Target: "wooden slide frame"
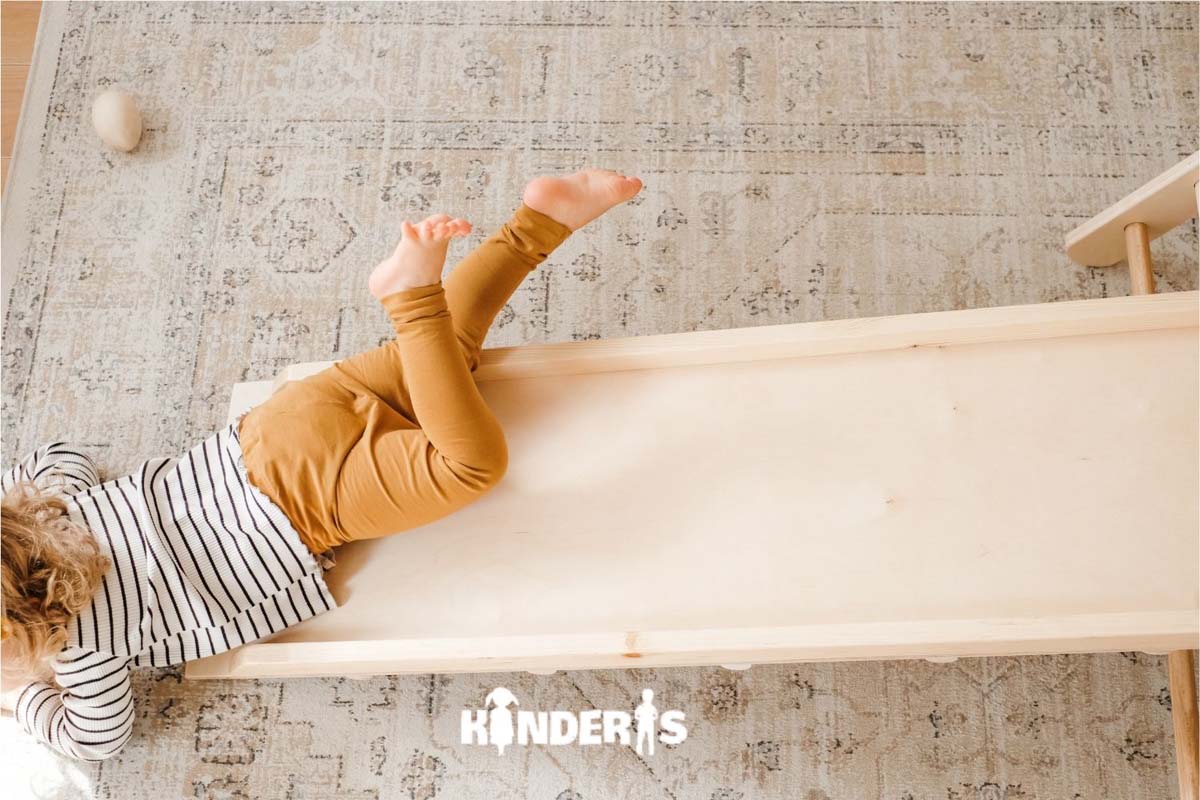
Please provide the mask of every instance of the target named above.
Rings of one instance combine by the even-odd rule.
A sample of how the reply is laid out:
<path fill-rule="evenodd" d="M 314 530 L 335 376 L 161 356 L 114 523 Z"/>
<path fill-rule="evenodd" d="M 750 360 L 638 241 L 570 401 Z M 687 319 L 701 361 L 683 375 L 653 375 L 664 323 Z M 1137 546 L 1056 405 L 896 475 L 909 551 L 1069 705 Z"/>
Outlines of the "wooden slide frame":
<path fill-rule="evenodd" d="M 492 494 L 455 516 L 413 532 L 344 549 L 339 567 L 328 574 L 337 597 L 349 577 L 351 597 L 344 607 L 285 632 L 280 637 L 187 665 L 189 678 L 564 669 L 695 664 L 738 664 L 809 660 L 930 657 L 1114 650 L 1168 651 L 1184 646 L 1198 636 L 1195 569 L 1176 574 L 1168 599 L 1159 603 L 1163 567 L 1195 563 L 1195 498 L 1173 503 L 1170 494 L 1196 475 L 1186 464 L 1195 449 L 1195 426 L 1183 419 L 1196 404 L 1196 381 L 1180 377 L 1196 369 L 1196 292 L 938 313 L 487 350 L 479 368 L 479 384 L 513 438 L 529 427 L 509 414 L 522 391 L 555 387 L 554 381 L 580 376 L 598 391 L 596 376 L 669 373 L 675 382 L 687 371 L 736 367 L 744 380 L 753 380 L 753 365 L 801 364 L 852 370 L 865 358 L 864 368 L 891 370 L 890 362 L 928 354 L 937 362 L 955 354 L 974 362 L 990 353 L 1005 361 L 1060 364 L 1067 347 L 1093 351 L 1095 383 L 1087 391 L 1120 392 L 1119 379 L 1145 382 L 1161 372 L 1168 386 L 1154 395 L 1164 415 L 1146 419 L 1155 437 L 1144 451 L 1164 450 L 1181 471 L 1174 482 L 1139 474 L 1140 467 L 1109 463 L 1113 486 L 1132 481 L 1170 513 L 1156 519 L 1136 550 L 1124 554 L 1121 574 L 1150 593 L 1129 598 L 1129 605 L 1105 603 L 1102 592 L 1095 606 L 1073 606 L 1064 613 L 964 617 L 942 610 L 921 619 L 863 619 L 835 624 L 765 625 L 753 616 L 736 625 L 679 628 L 653 625 L 653 613 L 639 615 L 641 624 L 576 633 L 527 631 L 511 623 L 503 635 L 461 634 L 441 627 L 444 635 L 364 639 L 324 638 L 357 618 L 376 616 L 383 590 L 362 583 L 391 583 L 393 570 L 370 573 L 372 566 L 420 556 L 438 562 L 438 537 L 447 537 L 455 548 L 488 546 L 481 532 L 493 517 L 499 531 L 515 522 L 494 509 L 507 484 L 535 480 L 538 467 L 524 465 L 522 453 L 536 444 L 515 441 L 509 476 Z M 1092 405 L 1123 417 L 1121 405 L 1083 394 L 1064 394 L 1049 416 L 1073 415 Z M 237 386 L 232 416 L 271 394 L 273 382 Z M 396 601 L 432 607 L 446 598 L 417 592 Z M 864 591 L 884 576 L 872 573 L 846 589 L 847 596 Z M 328 366 L 322 363 L 289 368 L 286 378 L 295 379 Z M 521 566 L 498 564 L 492 568 L 519 576 Z M 1138 560 L 1136 553 L 1158 552 L 1153 564 Z M 326 624 L 317 639 L 308 638 L 320 619 Z M 459 522 L 474 528 L 468 535 L 458 533 Z M 942 373 L 932 362 L 917 369 Z M 994 606 L 1006 607 L 997 589 Z M 1137 363 L 1156 366 L 1139 373 Z M 1124 351 L 1123 368 L 1113 360 Z M 1123 462 L 1135 466 L 1139 454 Z"/>
<path fill-rule="evenodd" d="M 1128 650 L 1170 652 L 1181 796 L 1195 799 L 1196 731 L 1192 653 L 1200 634 L 1200 593 L 1197 496 L 1197 292 L 1152 295 L 1152 280 L 1134 284 L 1142 296 L 486 350 L 475 377 L 511 437 L 510 475 L 491 494 L 459 514 L 407 534 L 344 547 L 329 582 L 342 607 L 263 642 L 186 665 L 188 678 L 222 678 L 641 667 L 861 659 L 923 658 Z M 743 530 L 722 540 L 705 518 L 689 519 L 699 532 L 693 543 L 653 503 L 644 473 L 622 478 L 623 451 L 644 436 L 652 445 L 627 457 L 653 459 L 660 438 L 705 464 L 721 463 L 680 436 L 700 421 L 727 463 Z M 809 461 L 820 462 L 841 480 L 848 474 L 836 446 L 839 435 L 856 448 L 869 486 L 852 488 L 823 519 L 838 535 L 818 537 L 811 561 L 831 566 L 781 576 L 778 566 L 802 564 L 794 520 L 796 487 L 819 476 Z M 575 538 L 569 525 L 588 527 L 583 515 L 563 526 L 550 491 L 575 489 L 567 461 L 538 466 L 537 456 L 552 458 L 558 438 L 596 463 L 596 485 L 571 501 L 610 525 L 632 506 L 654 523 L 636 543 L 614 526 Z M 640 604 L 623 599 L 622 574 L 637 575 L 640 547 L 664 563 L 705 564 L 715 570 L 682 591 L 683 604 L 646 592 Z M 828 421 L 864 408 L 864 396 L 894 394 L 896 411 L 876 402 L 878 429 L 862 438 L 849 425 L 797 456 L 813 427 L 789 421 L 793 408 L 754 394 L 761 388 L 795 397 L 794 413 Z M 917 458 L 939 481 L 907 483 L 910 494 L 893 496 L 882 483 L 902 481 L 904 460 L 925 447 L 940 449 L 979 480 L 953 488 L 955 476 Z M 1027 494 L 1035 536 L 988 524 L 997 480 Z M 278 386 L 329 366 L 328 362 L 292 366 L 276 380 L 237 384 L 231 397 L 230 418 L 268 397 Z M 1106 222 L 1071 234 L 1081 253 L 1111 229 L 1139 224 L 1157 234 L 1157 224 L 1105 211 Z M 628 405 L 630 424 L 599 437 L 587 431 L 612 405 Z M 778 440 L 756 439 L 747 455 L 734 445 L 752 423 L 779 430 Z M 572 570 L 593 565 L 616 573 L 616 593 Z M 1090 489 L 1113 503 L 1097 516 L 1076 500 Z M 869 554 L 895 540 L 907 543 L 895 552 L 897 571 Z M 611 546 L 624 558 L 611 562 L 593 543 L 613 530 Z M 747 503 L 762 480 L 787 490 Z M 914 571 L 922 577 L 907 595 L 889 589 Z M 926 530 L 937 547 L 905 561 Z M 676 391 L 675 418 L 653 398 Z M 900 433 L 910 421 L 917 435 L 909 452 Z M 457 569 L 461 584 L 439 582 L 436 575 Z M 572 404 L 530 403 L 527 398 L 566 397 Z M 962 579 L 947 579 L 936 568 L 969 570 Z M 580 584 L 598 589 L 590 603 L 578 593 Z M 721 508 L 699 497 L 706 518 Z M 1177 176 L 1160 184 L 1179 197 Z M 900 524 L 906 504 L 921 511 Z M 805 589 L 819 582 L 823 600 Z"/>

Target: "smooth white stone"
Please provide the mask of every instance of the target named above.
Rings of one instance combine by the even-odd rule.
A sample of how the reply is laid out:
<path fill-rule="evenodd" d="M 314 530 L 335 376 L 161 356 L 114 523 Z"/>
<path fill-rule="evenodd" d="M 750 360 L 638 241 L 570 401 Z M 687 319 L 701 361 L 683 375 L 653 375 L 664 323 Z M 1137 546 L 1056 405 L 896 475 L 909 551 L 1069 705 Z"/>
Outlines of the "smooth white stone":
<path fill-rule="evenodd" d="M 142 120 L 140 112 L 132 96 L 126 93 L 115 90 L 102 92 L 94 101 L 92 111 L 92 122 L 97 134 L 105 144 L 117 150 L 128 152 L 134 149 L 139 142 L 142 134 Z"/>

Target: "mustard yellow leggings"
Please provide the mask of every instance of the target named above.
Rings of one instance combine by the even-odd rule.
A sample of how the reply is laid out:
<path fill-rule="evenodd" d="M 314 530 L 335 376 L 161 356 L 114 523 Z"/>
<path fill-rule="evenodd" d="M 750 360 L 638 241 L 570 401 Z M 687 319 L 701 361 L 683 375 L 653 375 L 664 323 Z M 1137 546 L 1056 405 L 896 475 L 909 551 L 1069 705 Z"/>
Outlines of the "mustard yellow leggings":
<path fill-rule="evenodd" d="M 524 278 L 570 234 L 569 228 L 522 204 L 508 223 L 462 260 L 444 282 L 394 293 L 381 300 L 397 335 L 387 344 L 344 360 L 315 375 L 288 384 L 240 419 L 239 435 L 249 479 L 287 514 L 309 549 L 318 554 L 345 542 L 393 534 L 436 520 L 472 502 L 497 483 L 506 469 L 508 456 L 503 431 L 480 394 L 472 377 L 489 325 Z"/>

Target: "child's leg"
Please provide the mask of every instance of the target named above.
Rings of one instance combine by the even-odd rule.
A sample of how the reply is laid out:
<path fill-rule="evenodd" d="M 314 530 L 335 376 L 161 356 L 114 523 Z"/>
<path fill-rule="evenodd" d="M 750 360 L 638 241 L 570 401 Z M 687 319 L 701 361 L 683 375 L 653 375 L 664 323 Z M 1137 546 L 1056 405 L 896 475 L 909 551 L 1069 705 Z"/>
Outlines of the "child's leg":
<path fill-rule="evenodd" d="M 603 169 L 588 169 L 562 178 L 536 178 L 524 189 L 521 206 L 507 223 L 460 262 L 445 280 L 446 296 L 464 357 L 472 370 L 479 365 L 479 351 L 493 321 L 525 277 L 570 235 L 612 207 L 632 198 L 642 190 L 642 181 Z"/>
<path fill-rule="evenodd" d="M 444 282 L 447 303 L 462 351 L 471 371 L 477 367 L 480 350 L 490 325 L 524 278 L 573 232 L 614 206 L 635 196 L 641 188 L 641 181 L 604 170 L 588 170 L 565 177 L 535 179 L 524 189 L 523 202 L 507 223 L 459 262 Z M 345 360 L 339 365 L 404 415 L 413 409 L 403 382 L 395 379 L 396 358 L 392 343 Z M 428 218 L 435 223 L 451 219 L 444 214 Z"/>
<path fill-rule="evenodd" d="M 506 224 L 459 263 L 445 281 L 447 299 L 464 356 L 473 371 L 478 364 L 479 352 L 491 323 L 526 276 L 575 230 L 579 229 L 611 208 L 634 197 L 642 187 L 640 179 L 627 177 L 608 170 L 591 169 L 563 177 L 542 177 L 529 182 L 523 194 L 523 203 Z"/>
<path fill-rule="evenodd" d="M 371 276 L 370 288 L 384 306 L 396 334 L 391 354 L 383 364 L 356 357 L 334 367 L 332 373 L 361 400 L 365 419 L 364 433 L 346 456 L 336 487 L 337 525 L 342 539 L 370 538 L 414 527 L 444 516 L 488 490 L 498 481 L 507 466 L 507 450 L 502 430 L 479 393 L 459 347 L 444 288 L 439 280 L 449 240 L 470 230 L 467 222 L 435 216 L 417 226 L 404 223 L 404 235 L 392 259 L 381 264 Z M 408 407 L 395 408 L 382 396 L 401 384 Z"/>
<path fill-rule="evenodd" d="M 492 322 L 527 275 L 570 235 L 571 229 L 522 203 L 507 223 L 459 262 L 444 282 L 447 301 L 460 347 L 470 369 L 474 370 L 478 364 L 480 350 Z"/>
<path fill-rule="evenodd" d="M 461 260 L 443 282 L 447 304 L 456 337 L 469 370 L 474 370 L 478 363 L 480 349 L 493 320 L 527 275 L 570 235 L 570 229 L 541 213 L 522 204 L 509 221 Z M 368 389 L 401 414 L 416 421 L 398 350 L 394 341 L 338 362 L 338 369 Z M 436 215 L 428 219 L 435 222 L 451 219 L 445 215 Z"/>
<path fill-rule="evenodd" d="M 442 286 L 438 282 L 449 236 L 462 234 L 461 221 L 436 216 L 417 229 L 405 222 L 405 235 L 394 256 L 381 264 L 372 275 L 371 288 L 387 310 L 397 335 L 395 341 L 340 362 L 319 374 L 287 386 L 244 418 L 240 427 L 247 468 L 253 482 L 284 509 L 315 553 L 350 540 L 386 535 L 433 521 L 471 502 L 500 480 L 508 461 L 502 429 L 482 399 L 470 373 L 489 325 L 521 280 L 565 235 L 638 192 L 640 181 L 596 170 L 561 179 L 537 179 L 526 188 L 525 205 L 505 227 L 464 260 Z"/>
<path fill-rule="evenodd" d="M 532 181 L 511 220 L 459 263 L 442 286 L 421 284 L 440 275 L 440 269 L 412 279 L 420 288 L 391 284 L 379 277 L 405 272 L 401 265 L 384 262 L 372 277 L 372 291 L 381 296 L 397 334 L 392 346 L 348 359 L 332 368 L 348 386 L 360 385 L 382 400 L 388 408 L 374 408 L 359 444 L 348 455 L 337 486 L 338 525 L 343 539 L 369 538 L 405 530 L 438 519 L 474 500 L 498 482 L 507 466 L 507 449 L 502 430 L 479 393 L 470 372 L 477 365 L 479 351 L 492 321 L 524 278 L 574 230 L 639 192 L 642 182 L 595 169 L 564 178 L 545 178 Z M 429 219 L 434 224 L 454 224 L 442 215 Z M 403 258 L 416 258 L 419 252 L 411 249 Z"/>
<path fill-rule="evenodd" d="M 435 222 L 428 220 L 415 227 L 407 223 L 394 259 L 377 269 L 370 286 L 389 315 L 396 335 L 394 341 L 285 387 L 241 419 L 240 436 L 249 478 L 285 511 L 311 550 L 319 552 L 353 539 L 370 538 L 410 528 L 438 518 L 466 504 L 496 483 L 506 467 L 507 453 L 502 430 L 481 397 L 460 350 L 439 278 L 449 239 L 470 229 L 462 220 Z M 405 397 L 404 409 L 381 397 L 377 387 Z"/>
<path fill-rule="evenodd" d="M 381 299 L 396 331 L 395 348 L 402 366 L 403 383 L 419 428 L 390 406 L 367 395 L 362 403 L 365 420 L 363 434 L 346 455 L 336 486 L 337 527 L 340 541 L 371 538 L 415 527 L 446 515 L 474 500 L 497 483 L 507 467 L 507 449 L 502 429 L 481 396 L 463 358 L 448 309 L 445 292 L 440 283 L 393 293 Z"/>
<path fill-rule="evenodd" d="M 478 364 L 480 349 L 493 320 L 526 276 L 571 233 L 570 229 L 523 204 L 508 222 L 460 261 L 443 282 L 446 302 L 462 358 L 472 372 Z M 361 386 L 416 425 L 418 418 L 414 408 L 399 349 L 394 341 L 344 359 L 333 368 L 335 372 Z M 434 224 L 449 220 L 445 214 L 428 218 Z"/>

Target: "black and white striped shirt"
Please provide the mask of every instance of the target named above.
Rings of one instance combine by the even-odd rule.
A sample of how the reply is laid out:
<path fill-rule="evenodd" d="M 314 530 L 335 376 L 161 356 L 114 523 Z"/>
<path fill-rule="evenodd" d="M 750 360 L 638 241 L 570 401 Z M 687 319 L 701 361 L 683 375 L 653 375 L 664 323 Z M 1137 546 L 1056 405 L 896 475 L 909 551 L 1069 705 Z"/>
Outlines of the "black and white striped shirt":
<path fill-rule="evenodd" d="M 64 494 L 70 519 L 88 527 L 112 562 L 91 604 L 70 622 L 68 644 L 51 663 L 59 688 L 44 682 L 31 683 L 19 696 L 13 713 L 31 734 L 66 755 L 91 760 L 107 758 L 122 747 L 131 734 L 134 711 L 129 674 L 132 666 L 164 666 L 216 654 L 274 633 L 335 606 L 316 559 L 305 547 L 286 515 L 248 480 L 235 424 L 226 426 L 180 458 L 158 458 L 145 462 L 131 475 L 100 484 L 93 461 L 63 442 L 44 445 L 0 478 L 0 486 L 5 492 L 21 479 Z"/>

